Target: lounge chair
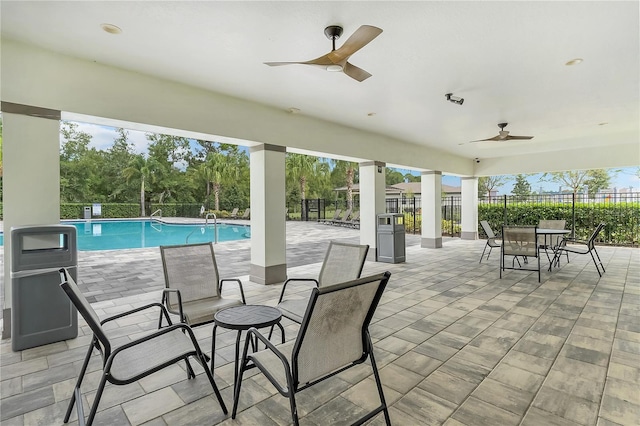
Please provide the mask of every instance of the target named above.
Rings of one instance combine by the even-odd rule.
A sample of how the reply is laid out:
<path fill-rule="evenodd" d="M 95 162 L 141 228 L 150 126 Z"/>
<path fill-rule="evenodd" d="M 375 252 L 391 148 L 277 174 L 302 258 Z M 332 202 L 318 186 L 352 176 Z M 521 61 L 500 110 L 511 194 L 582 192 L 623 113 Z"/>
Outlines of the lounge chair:
<path fill-rule="evenodd" d="M 236 219 L 238 218 L 238 214 L 239 208 L 237 208 L 237 207 L 233 209 L 229 216 L 229 219 Z"/>
<path fill-rule="evenodd" d="M 331 241 L 328 248 L 317 280 L 313 278 L 293 278 L 287 279 L 284 283 L 278 303 L 277 307 L 281 311 L 283 316 L 297 323 L 301 322 L 307 305 L 308 297 L 308 292 L 302 298 L 299 292 L 290 291 L 287 296 L 287 289 L 290 283 L 301 283 L 305 282 L 314 284 L 316 288 L 320 288 L 342 282 L 359 278 L 362 272 L 368 251 L 369 245 L 357 245 Z"/>
<path fill-rule="evenodd" d="M 330 220 L 325 223 L 327 223 L 333 225 L 339 225 L 342 223 L 346 222 L 349 217 L 352 213 L 352 209 L 347 209 L 343 214 L 343 215 L 340 219 L 334 220 Z"/>
<path fill-rule="evenodd" d="M 255 328 L 249 328 L 241 361 L 239 377 L 234 390 L 234 403 L 232 413 L 232 419 L 236 417 L 244 371 L 256 366 L 274 386 L 281 395 L 288 397 L 294 426 L 299 424 L 296 400 L 296 394 L 352 367 L 364 363 L 369 357 L 380 401 L 379 405 L 353 424 L 364 424 L 382 411 L 386 425 L 391 425 L 387 406 L 373 351 L 373 346 L 368 328 L 390 276 L 389 272 L 312 290 L 296 340 L 284 344 L 274 345 Z M 250 341 L 257 339 L 266 345 L 266 349 L 252 353 L 248 351 Z"/>
<path fill-rule="evenodd" d="M 98 406 L 107 382 L 116 385 L 124 385 L 132 383 L 180 361 L 185 361 L 187 369 L 187 378 L 193 378 L 195 374 L 187 358 L 192 357 L 201 364 L 223 412 L 227 415 L 227 410 L 210 369 L 191 328 L 184 323 L 172 324 L 166 309 L 161 303 L 153 303 L 112 316 L 101 321 L 66 269 L 60 269 L 61 287 L 80 313 L 94 334 L 83 363 L 64 418 L 64 423 L 68 422 L 74 406 L 76 404 L 79 425 L 85 424 L 81 386 L 89 365 L 94 349 L 98 351 L 102 358 L 101 366 L 93 365 L 102 371 L 86 424 L 91 426 L 96 415 Z M 158 309 L 168 322 L 169 326 L 155 330 L 117 345 L 108 337 L 109 332 L 103 328 L 103 324 L 152 308 Z M 93 366 L 89 371 L 94 371 Z"/>
<path fill-rule="evenodd" d="M 354 226 L 357 222 L 359 226 L 360 211 L 356 211 L 358 212 L 353 213 L 350 219 L 349 219 L 345 221 L 340 221 L 336 223 L 338 225 L 348 227 L 354 227 Z"/>
<path fill-rule="evenodd" d="M 319 220 L 320 223 L 327 224 L 334 221 L 338 220 L 339 217 L 341 213 L 341 208 L 340 210 L 339 208 L 334 211 L 334 214 L 332 218 L 328 219 Z"/>
<path fill-rule="evenodd" d="M 241 218 L 242 219 L 250 219 L 250 208 L 246 208 Z"/>

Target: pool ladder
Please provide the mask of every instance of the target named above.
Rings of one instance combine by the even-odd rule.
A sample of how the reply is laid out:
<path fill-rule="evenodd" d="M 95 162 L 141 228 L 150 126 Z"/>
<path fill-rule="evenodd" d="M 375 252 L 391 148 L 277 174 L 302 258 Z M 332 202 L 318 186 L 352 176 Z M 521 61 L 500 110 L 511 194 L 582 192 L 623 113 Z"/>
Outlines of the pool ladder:
<path fill-rule="evenodd" d="M 157 210 L 153 212 L 150 216 L 150 219 L 154 219 L 154 216 L 159 213 L 159 217 L 161 220 L 162 216 L 162 209 L 157 209 Z"/>
<path fill-rule="evenodd" d="M 217 225 L 217 216 L 213 213 L 207 213 L 205 217 L 205 227 L 208 226 L 208 221 L 210 216 L 213 216 L 214 220 L 214 244 L 217 244 L 218 240 Z M 195 228 L 186 238 L 186 239 L 185 243 L 188 244 L 190 236 L 195 232 Z"/>

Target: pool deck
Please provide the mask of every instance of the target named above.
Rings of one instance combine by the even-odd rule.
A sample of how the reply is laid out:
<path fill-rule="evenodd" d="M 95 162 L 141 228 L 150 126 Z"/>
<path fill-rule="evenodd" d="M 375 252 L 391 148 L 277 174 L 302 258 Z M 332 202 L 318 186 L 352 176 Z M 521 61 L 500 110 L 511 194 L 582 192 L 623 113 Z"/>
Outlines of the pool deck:
<path fill-rule="evenodd" d="M 441 250 L 420 248 L 420 236 L 407 235 L 407 262 L 395 264 L 366 261 L 363 276 L 387 270 L 393 273 L 370 327 L 375 352 L 393 425 L 508 425 L 611 426 L 640 424 L 640 248 L 598 247 L 607 271 L 600 279 L 589 256 L 572 255 L 570 263 L 543 274 L 539 284 L 536 273 L 508 270 L 501 280 L 498 276 L 499 253 L 495 250 L 488 261 L 478 262 L 485 241 L 446 240 Z M 148 425 L 289 425 L 288 403 L 255 369 L 244 377 L 237 420 L 222 413 L 200 368 L 195 380 L 187 380 L 183 363 L 126 386 L 107 386 L 95 424 Z M 92 333 L 81 319 L 78 338 L 12 353 L 9 339 L 0 342 L 0 422 L 4 425 L 60 425 Z M 101 318 L 160 298 L 162 271 L 158 248 L 81 253 L 79 277 L 83 290 L 97 301 L 93 305 Z M 375 387 L 368 362 L 302 392 L 297 399 L 302 425 L 349 424 L 376 403 Z M 311 223 L 287 222 L 287 260 L 289 277 L 317 276 L 329 239 L 358 242 L 358 231 Z M 215 250 L 221 273 L 243 279 L 248 303 L 275 305 L 282 285 L 261 285 L 248 281 L 249 241 L 219 243 Z M 228 408 L 232 405 L 234 331 L 218 331 L 215 376 Z M 113 330 L 125 341 L 157 326 L 157 315 L 138 315 Z M 83 388 L 86 401 L 94 400 L 99 363 L 95 356 Z M 211 326 L 193 329 L 205 353 L 211 351 Z M 294 339 L 299 326 L 284 320 L 287 339 Z M 368 424 L 384 425 L 381 414 Z"/>

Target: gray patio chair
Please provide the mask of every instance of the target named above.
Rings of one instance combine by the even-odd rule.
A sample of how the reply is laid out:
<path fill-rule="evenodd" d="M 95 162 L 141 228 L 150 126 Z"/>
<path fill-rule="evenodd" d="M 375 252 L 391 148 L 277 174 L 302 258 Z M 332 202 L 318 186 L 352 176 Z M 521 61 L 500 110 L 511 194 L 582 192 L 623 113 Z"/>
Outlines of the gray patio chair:
<path fill-rule="evenodd" d="M 236 219 L 238 218 L 238 214 L 239 208 L 235 207 L 232 211 L 229 216 L 229 219 Z"/>
<path fill-rule="evenodd" d="M 335 224 L 343 226 L 348 227 L 353 227 L 355 223 L 359 222 L 360 217 L 360 213 L 361 212 L 357 211 L 351 215 L 351 218 L 345 221 L 340 221 Z"/>
<path fill-rule="evenodd" d="M 310 278 L 293 278 L 287 279 L 284 283 L 278 303 L 277 308 L 281 311 L 283 316 L 297 323 L 301 323 L 307 306 L 308 298 L 307 293 L 302 298 L 298 291 L 294 296 L 290 290 L 287 298 L 286 295 L 287 289 L 290 283 L 298 283 L 303 282 L 312 283 L 319 288 L 334 284 L 359 278 L 362 272 L 368 251 L 369 245 L 358 245 L 339 242 L 331 241 L 328 248 L 319 274 L 318 279 Z"/>
<path fill-rule="evenodd" d="M 102 373 L 86 424 L 91 426 L 96 415 L 98 406 L 107 382 L 116 385 L 124 385 L 132 383 L 180 361 L 185 361 L 189 378 L 196 377 L 187 358 L 192 357 L 201 364 L 220 405 L 224 413 L 228 412 L 207 362 L 190 327 L 184 323 L 172 324 L 165 307 L 159 303 L 153 303 L 112 316 L 101 321 L 68 272 L 64 268 L 59 270 L 61 279 L 60 285 L 82 316 L 94 334 L 84 361 L 64 418 L 64 423 L 68 422 L 74 406 L 76 404 L 79 425 L 85 424 L 81 386 L 94 349 L 100 353 L 102 360 Z M 108 336 L 108 332 L 102 328 L 105 323 L 152 308 L 157 308 L 166 319 L 169 325 L 126 342 L 119 346 L 115 346 Z"/>
<path fill-rule="evenodd" d="M 232 418 L 236 417 L 243 375 L 247 369 L 257 366 L 282 396 L 288 397 L 294 425 L 298 425 L 298 416 L 295 394 L 365 361 L 369 356 L 381 404 L 354 424 L 363 424 L 383 411 L 386 424 L 390 426 L 390 419 L 373 351 L 373 347 L 368 328 L 382 294 L 390 276 L 389 272 L 326 287 L 313 289 L 296 340 L 275 346 L 255 328 L 249 328 L 240 365 L 239 378 L 235 386 Z M 253 353 L 248 353 L 248 345 L 255 337 L 266 345 L 266 349 Z"/>
<path fill-rule="evenodd" d="M 221 279 L 219 275 L 212 242 L 192 244 L 168 246 L 160 246 L 165 282 L 165 287 L 163 291 L 162 300 L 169 312 L 179 316 L 180 321 L 192 326 L 196 326 L 213 322 L 215 313 L 224 308 L 246 304 L 242 283 L 239 279 Z M 234 282 L 238 284 L 241 298 L 225 298 L 221 296 L 224 282 Z M 160 317 L 160 327 L 162 324 L 162 317 Z"/>
<path fill-rule="evenodd" d="M 568 255 L 569 252 L 579 254 L 590 254 L 600 278 L 604 272 L 606 272 L 603 264 L 596 249 L 595 241 L 599 234 L 606 225 L 606 223 L 600 223 L 591 235 L 588 240 L 580 240 L 573 238 L 565 237 L 561 243 L 560 250 L 564 251 Z M 568 242 L 572 245 L 567 245 Z M 600 270 L 601 267 L 602 273 Z"/>
<path fill-rule="evenodd" d="M 250 219 L 250 208 L 246 208 L 241 218 L 242 219 Z"/>
<path fill-rule="evenodd" d="M 501 257 L 500 268 L 500 278 L 502 278 L 502 272 L 506 269 L 510 269 L 532 271 L 538 271 L 538 281 L 541 282 L 540 257 L 539 248 L 537 243 L 538 239 L 537 231 L 537 227 L 527 227 L 503 226 L 502 231 Z M 525 265 L 529 264 L 529 260 L 534 257 L 537 261 L 537 269 L 526 268 L 521 265 L 517 268 L 514 266 L 518 256 L 523 256 Z M 505 256 L 514 256 L 511 267 L 506 267 Z"/>
<path fill-rule="evenodd" d="M 481 263 L 484 257 L 487 247 L 489 248 L 489 252 L 487 254 L 487 261 L 493 248 L 497 248 L 501 247 L 501 243 L 497 241 L 497 238 L 488 222 L 485 220 L 479 222 L 480 223 L 484 231 L 487 236 L 487 241 L 482 252 L 479 263 Z"/>
<path fill-rule="evenodd" d="M 539 248 L 544 249 L 546 254 L 549 261 L 551 261 L 548 251 L 550 249 L 554 251 L 558 249 L 563 239 L 563 235 L 550 235 L 546 236 L 542 235 L 538 235 L 538 242 Z M 564 229 L 566 224 L 566 220 L 540 220 L 538 224 L 538 228 L 553 229 Z M 568 253 L 567 255 L 567 261 L 569 261 Z"/>

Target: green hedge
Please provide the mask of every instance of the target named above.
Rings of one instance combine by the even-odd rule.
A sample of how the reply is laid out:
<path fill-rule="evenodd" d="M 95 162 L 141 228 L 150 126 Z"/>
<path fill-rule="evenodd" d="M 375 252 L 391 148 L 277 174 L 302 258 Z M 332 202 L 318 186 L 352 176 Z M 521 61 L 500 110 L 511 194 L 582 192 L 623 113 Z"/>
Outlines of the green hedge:
<path fill-rule="evenodd" d="M 637 245 L 640 241 L 640 203 L 621 203 L 597 205 L 584 203 L 575 203 L 575 229 L 576 237 L 580 239 L 587 239 L 599 223 L 603 222 L 607 224 L 600 235 L 598 241 L 602 243 L 617 245 Z M 571 230 L 573 222 L 572 204 L 562 204 L 552 205 L 524 203 L 520 204 L 507 205 L 506 215 L 506 223 L 504 216 L 504 206 L 500 204 L 481 204 L 478 208 L 478 214 L 479 220 L 487 220 L 496 233 L 504 223 L 511 225 L 536 225 L 539 220 L 566 220 L 566 228 Z M 479 231 L 483 234 L 481 227 Z"/>

